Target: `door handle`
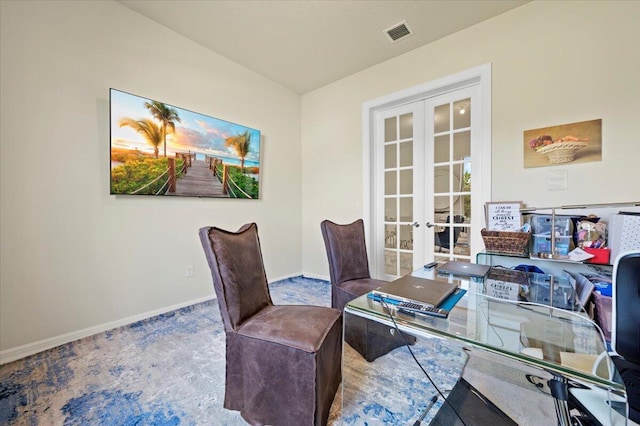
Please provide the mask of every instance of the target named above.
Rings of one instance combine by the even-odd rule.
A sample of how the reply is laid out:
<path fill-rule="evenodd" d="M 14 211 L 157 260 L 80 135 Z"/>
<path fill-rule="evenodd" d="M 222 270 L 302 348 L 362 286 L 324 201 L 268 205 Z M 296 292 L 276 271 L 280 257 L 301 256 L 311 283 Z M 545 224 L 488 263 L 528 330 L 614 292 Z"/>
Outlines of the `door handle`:
<path fill-rule="evenodd" d="M 413 223 L 412 226 L 418 228 L 420 225 L 417 221 Z"/>
<path fill-rule="evenodd" d="M 429 222 L 427 222 L 426 225 L 428 228 L 431 228 L 435 226 L 433 223 Z"/>

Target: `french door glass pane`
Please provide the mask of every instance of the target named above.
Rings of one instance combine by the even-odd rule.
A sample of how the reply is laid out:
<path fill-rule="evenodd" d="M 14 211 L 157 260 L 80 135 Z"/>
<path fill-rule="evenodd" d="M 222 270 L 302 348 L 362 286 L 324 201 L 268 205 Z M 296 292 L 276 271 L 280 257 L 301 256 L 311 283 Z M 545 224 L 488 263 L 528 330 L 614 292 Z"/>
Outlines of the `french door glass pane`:
<path fill-rule="evenodd" d="M 386 171 L 385 174 L 385 195 L 393 195 L 397 194 L 397 181 L 396 177 L 397 173 L 394 169 L 390 171 Z"/>
<path fill-rule="evenodd" d="M 466 161 L 468 162 L 463 163 L 463 191 L 468 192 L 470 192 L 472 187 L 471 182 L 472 184 L 472 166 L 471 161 Z"/>
<path fill-rule="evenodd" d="M 400 143 L 399 147 L 400 149 L 400 167 L 405 167 L 413 165 L 413 141 L 412 140 Z"/>
<path fill-rule="evenodd" d="M 408 139 L 413 137 L 413 113 L 410 113 L 399 116 L 400 126 L 400 130 L 399 139 Z"/>
<path fill-rule="evenodd" d="M 471 161 L 468 161 L 462 164 L 463 171 L 462 188 L 461 203 L 461 207 L 460 211 L 464 212 L 465 222 L 470 223 L 472 218 L 471 211 L 471 170 Z"/>
<path fill-rule="evenodd" d="M 434 128 L 434 133 L 438 134 L 442 132 L 449 131 L 450 127 L 450 104 L 446 104 L 435 107 L 434 116 L 435 123 Z"/>
<path fill-rule="evenodd" d="M 399 275 L 405 275 L 410 273 L 413 269 L 413 257 L 412 253 L 406 253 L 402 252 L 404 253 L 400 253 L 400 268 Z"/>
<path fill-rule="evenodd" d="M 384 129 L 385 127 L 384 135 L 385 133 L 384 141 L 387 142 L 396 140 L 397 134 L 397 126 L 396 117 L 390 117 L 385 120 L 385 121 Z"/>
<path fill-rule="evenodd" d="M 413 194 L 413 170 L 409 169 L 410 170 L 400 170 L 400 194 Z"/>
<path fill-rule="evenodd" d="M 385 258 L 385 264 L 384 273 L 390 275 L 397 275 L 398 271 L 397 272 L 398 258 L 398 252 L 394 250 L 384 250 Z"/>
<path fill-rule="evenodd" d="M 397 167 L 397 158 L 396 153 L 397 145 L 395 144 L 385 145 L 385 154 L 384 158 L 385 164 L 385 169 L 393 168 Z"/>
<path fill-rule="evenodd" d="M 400 205 L 400 221 L 407 222 L 414 222 L 413 215 L 413 197 L 405 197 L 399 199 Z"/>
<path fill-rule="evenodd" d="M 444 135 L 440 136 L 436 136 L 434 140 L 434 163 L 440 163 L 449 161 L 449 157 L 450 153 L 449 148 L 449 139 L 450 139 L 449 135 Z"/>
<path fill-rule="evenodd" d="M 438 221 L 438 214 L 441 213 L 445 212 L 448 210 L 449 202 L 449 195 L 445 195 L 447 196 L 435 196 L 434 199 L 434 208 L 435 220 Z"/>
<path fill-rule="evenodd" d="M 454 153 L 453 160 L 461 160 L 467 157 L 471 157 L 471 134 L 469 130 L 454 134 Z"/>
<path fill-rule="evenodd" d="M 403 250 L 413 250 L 413 226 L 409 225 L 400 225 L 400 235 L 399 248 Z"/>
<path fill-rule="evenodd" d="M 398 216 L 397 215 L 397 199 L 395 198 L 386 198 L 385 201 L 385 221 L 393 222 L 397 221 Z M 402 213 L 402 206 L 401 208 L 401 215 Z"/>
<path fill-rule="evenodd" d="M 471 109 L 471 103 L 470 99 L 466 99 L 455 102 L 453 108 L 454 113 L 453 115 L 454 119 L 453 120 L 454 124 L 453 129 L 455 130 L 470 127 Z"/>
<path fill-rule="evenodd" d="M 434 193 L 437 194 L 446 193 L 450 192 L 450 182 L 451 178 L 450 173 L 450 167 L 447 163 L 447 165 L 434 166 Z M 441 208 L 448 208 L 448 202 Z"/>
<path fill-rule="evenodd" d="M 397 226 L 395 225 L 385 225 L 385 248 L 397 248 Z"/>

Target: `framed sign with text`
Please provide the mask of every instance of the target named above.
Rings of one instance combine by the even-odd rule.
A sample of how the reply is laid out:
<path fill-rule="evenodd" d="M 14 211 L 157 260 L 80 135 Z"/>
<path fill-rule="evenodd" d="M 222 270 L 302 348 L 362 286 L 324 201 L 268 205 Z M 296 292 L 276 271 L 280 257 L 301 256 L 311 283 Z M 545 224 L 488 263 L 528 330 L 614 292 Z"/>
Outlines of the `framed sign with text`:
<path fill-rule="evenodd" d="M 520 231 L 522 226 L 522 216 L 520 210 L 522 206 L 522 201 L 507 201 L 505 202 L 487 202 L 485 205 L 486 229 L 490 231 L 509 231 L 511 232 Z"/>

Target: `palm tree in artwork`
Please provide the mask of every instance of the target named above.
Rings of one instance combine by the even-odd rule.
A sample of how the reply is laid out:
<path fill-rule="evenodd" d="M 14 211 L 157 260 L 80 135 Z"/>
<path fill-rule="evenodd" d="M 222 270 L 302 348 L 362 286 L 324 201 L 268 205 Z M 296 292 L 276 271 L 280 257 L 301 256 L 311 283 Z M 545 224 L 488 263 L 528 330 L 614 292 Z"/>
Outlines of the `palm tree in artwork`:
<path fill-rule="evenodd" d="M 133 128 L 137 133 L 141 134 L 148 143 L 154 147 L 155 158 L 158 159 L 159 147 L 163 140 L 163 129 L 151 119 L 145 119 L 135 120 L 131 118 L 124 118 L 119 121 L 119 126 L 123 127 L 127 126 Z"/>
<path fill-rule="evenodd" d="M 180 122 L 181 120 L 176 110 L 167 106 L 163 103 L 156 101 L 149 102 L 145 102 L 145 106 L 153 116 L 155 118 L 162 124 L 162 132 L 164 144 L 164 156 L 167 157 L 166 137 L 168 128 L 173 133 L 175 133 L 175 122 Z"/>
<path fill-rule="evenodd" d="M 228 148 L 230 146 L 234 148 L 237 154 L 241 159 L 241 169 L 244 174 L 244 166 L 245 158 L 249 153 L 250 151 L 251 135 L 249 131 L 243 132 L 245 133 L 234 136 L 225 139 L 225 144 Z"/>

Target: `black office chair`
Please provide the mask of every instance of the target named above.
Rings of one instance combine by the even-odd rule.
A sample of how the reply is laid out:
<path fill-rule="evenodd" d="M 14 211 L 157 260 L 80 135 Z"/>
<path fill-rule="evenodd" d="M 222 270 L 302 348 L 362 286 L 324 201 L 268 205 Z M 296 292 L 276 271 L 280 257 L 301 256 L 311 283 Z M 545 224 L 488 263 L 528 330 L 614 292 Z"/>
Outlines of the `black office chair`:
<path fill-rule="evenodd" d="M 615 260 L 613 272 L 612 323 L 612 333 L 611 346 L 616 355 L 612 357 L 613 361 L 623 380 L 626 388 L 629 408 L 629 419 L 640 424 L 640 308 L 640 258 L 640 249 L 621 253 Z"/>
<path fill-rule="evenodd" d="M 447 226 L 443 231 L 435 233 L 434 243 L 442 249 L 446 249 L 451 250 L 450 235 L 450 230 Z M 454 248 L 460 233 L 462 229 L 461 227 L 454 227 L 453 231 L 454 235 L 453 244 Z M 464 216 L 460 215 L 454 215 L 454 223 L 457 224 L 464 223 Z M 446 223 L 450 223 L 450 216 L 447 216 Z"/>

